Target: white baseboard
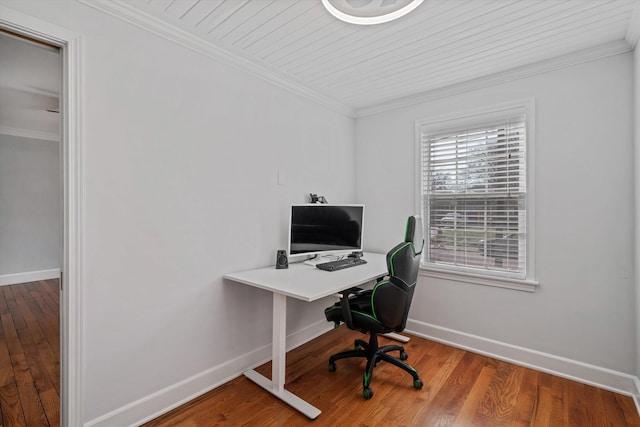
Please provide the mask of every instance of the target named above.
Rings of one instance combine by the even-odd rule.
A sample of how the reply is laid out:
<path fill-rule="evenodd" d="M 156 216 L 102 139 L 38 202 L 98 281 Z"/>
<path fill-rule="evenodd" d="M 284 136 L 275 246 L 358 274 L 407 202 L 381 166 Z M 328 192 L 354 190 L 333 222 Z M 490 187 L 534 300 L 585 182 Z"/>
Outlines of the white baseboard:
<path fill-rule="evenodd" d="M 42 280 L 56 279 L 60 277 L 60 269 L 47 269 L 49 270 L 44 270 L 20 273 L 0 275 L 0 286 L 10 285 L 31 282 L 35 281 Z"/>
<path fill-rule="evenodd" d="M 637 377 L 634 378 L 635 386 L 636 390 L 634 392 L 631 397 L 632 397 L 637 411 L 640 416 L 640 379 Z"/>
<path fill-rule="evenodd" d="M 85 423 L 85 427 L 137 426 L 156 418 L 239 376 L 246 370 L 263 364 L 271 359 L 271 345 L 267 345 L 234 359 L 213 367 L 175 384 Z M 323 320 L 287 336 L 287 351 L 297 347 L 332 329 L 332 325 Z"/>
<path fill-rule="evenodd" d="M 638 377 L 628 374 L 570 359 L 465 333 L 422 322 L 409 319 L 407 323 L 406 332 L 428 339 L 490 357 L 576 381 L 633 397 L 637 408 L 639 408 L 640 384 Z"/>

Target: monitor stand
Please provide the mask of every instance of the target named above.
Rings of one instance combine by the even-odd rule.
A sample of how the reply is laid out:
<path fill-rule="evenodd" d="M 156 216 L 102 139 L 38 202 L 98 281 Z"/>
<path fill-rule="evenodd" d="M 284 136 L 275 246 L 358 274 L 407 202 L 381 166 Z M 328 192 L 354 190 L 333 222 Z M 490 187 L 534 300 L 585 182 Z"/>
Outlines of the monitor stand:
<path fill-rule="evenodd" d="M 315 257 L 304 261 L 304 264 L 309 265 L 314 267 L 318 264 L 337 260 L 343 257 L 339 255 L 319 255 Z"/>

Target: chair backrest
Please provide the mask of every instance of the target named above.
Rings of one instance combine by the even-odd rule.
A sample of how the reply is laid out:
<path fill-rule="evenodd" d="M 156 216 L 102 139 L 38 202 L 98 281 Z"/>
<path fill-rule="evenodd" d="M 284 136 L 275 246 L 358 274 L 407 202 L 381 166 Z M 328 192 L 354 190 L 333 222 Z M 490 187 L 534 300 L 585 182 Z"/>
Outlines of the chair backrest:
<path fill-rule="evenodd" d="M 376 285 L 372 297 L 373 308 L 376 316 L 382 324 L 399 332 L 404 330 L 413 295 L 415 285 L 417 281 L 421 255 L 424 243 L 422 223 L 420 216 L 410 216 L 407 221 L 404 241 L 390 250 L 387 255 L 387 264 L 389 275 L 389 279 Z"/>
<path fill-rule="evenodd" d="M 404 242 L 397 245 L 387 253 L 387 266 L 389 275 L 400 279 L 406 284 L 410 286 L 414 285 L 417 279 L 421 255 L 424 243 L 422 223 L 420 217 L 415 215 L 408 218 L 406 228 Z"/>

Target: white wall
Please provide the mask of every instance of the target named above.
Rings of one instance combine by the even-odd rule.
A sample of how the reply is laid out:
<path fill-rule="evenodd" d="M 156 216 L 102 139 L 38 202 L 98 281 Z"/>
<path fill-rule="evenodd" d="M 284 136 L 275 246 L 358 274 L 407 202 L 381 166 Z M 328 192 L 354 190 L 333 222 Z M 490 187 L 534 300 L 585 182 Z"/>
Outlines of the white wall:
<path fill-rule="evenodd" d="M 60 269 L 61 239 L 61 196 L 59 143 L 50 141 L 0 134 L 0 282 L 10 284 L 22 281 L 19 277 L 28 277 L 29 273 Z"/>
<path fill-rule="evenodd" d="M 536 197 L 535 216 L 536 270 L 540 288 L 533 293 L 420 277 L 410 316 L 415 321 L 521 347 L 628 374 L 636 374 L 634 263 L 633 119 L 632 62 L 631 53 L 616 56 L 505 83 L 358 119 L 356 124 L 357 200 L 367 205 L 369 216 L 368 226 L 379 231 L 369 239 L 370 249 L 382 250 L 395 242 L 407 214 L 414 210 L 414 121 L 510 101 L 535 97 L 536 107 L 535 173 Z"/>
<path fill-rule="evenodd" d="M 323 194 L 332 202 L 354 202 L 354 121 L 230 67 L 75 2 L 23 1 L 1 0 L 1 4 L 83 35 L 84 49 L 84 126 L 83 145 L 85 213 L 85 382 L 86 418 L 89 424 L 128 425 L 198 391 L 269 356 L 271 337 L 271 294 L 221 279 L 224 273 L 273 264 L 277 248 L 285 248 L 288 205 L 306 201 L 309 192 Z M 322 313 L 328 301 L 309 304 L 289 302 L 289 332 L 301 331 L 317 323 L 330 328 Z M 286 185 L 277 185 L 278 169 L 285 172 Z"/>

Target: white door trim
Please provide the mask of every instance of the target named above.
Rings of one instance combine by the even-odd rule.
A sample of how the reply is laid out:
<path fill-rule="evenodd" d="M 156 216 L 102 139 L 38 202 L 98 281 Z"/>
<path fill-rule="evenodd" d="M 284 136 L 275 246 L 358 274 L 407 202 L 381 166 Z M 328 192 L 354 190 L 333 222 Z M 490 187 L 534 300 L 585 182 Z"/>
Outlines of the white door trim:
<path fill-rule="evenodd" d="M 84 424 L 84 353 L 83 349 L 84 325 L 83 297 L 84 255 L 83 167 L 82 144 L 83 129 L 82 112 L 83 87 L 82 74 L 82 39 L 80 35 L 58 26 L 0 5 L 0 27 L 61 47 L 63 68 L 62 97 L 61 109 L 62 115 L 63 238 L 63 289 L 61 296 L 61 426 L 80 426 Z"/>

